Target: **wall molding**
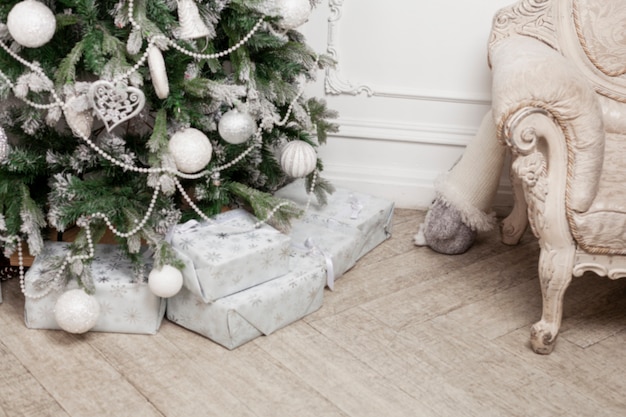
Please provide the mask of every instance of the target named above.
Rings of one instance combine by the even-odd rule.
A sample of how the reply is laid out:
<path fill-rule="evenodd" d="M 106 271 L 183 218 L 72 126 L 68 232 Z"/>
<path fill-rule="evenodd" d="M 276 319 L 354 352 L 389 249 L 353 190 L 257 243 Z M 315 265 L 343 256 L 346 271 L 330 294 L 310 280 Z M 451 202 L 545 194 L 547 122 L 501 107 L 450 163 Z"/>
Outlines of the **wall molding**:
<path fill-rule="evenodd" d="M 396 121 L 368 120 L 360 119 L 340 118 L 337 122 L 340 127 L 339 132 L 334 135 L 346 138 L 351 138 L 365 140 L 404 142 L 420 144 L 454 146 L 465 147 L 476 133 L 477 128 L 473 127 L 442 125 Z"/>
<path fill-rule="evenodd" d="M 384 86 L 372 86 L 371 84 L 351 82 L 345 78 L 341 71 L 338 47 L 339 41 L 339 26 L 343 13 L 344 0 L 329 0 L 330 15 L 328 21 L 327 53 L 338 63 L 333 67 L 326 69 L 324 84 L 326 94 L 335 95 L 349 95 L 353 96 L 364 95 L 368 97 L 379 97 L 412 100 L 443 102 L 449 102 L 478 105 L 489 105 L 491 101 L 491 96 L 482 94 L 459 94 L 458 92 L 399 88 Z"/>

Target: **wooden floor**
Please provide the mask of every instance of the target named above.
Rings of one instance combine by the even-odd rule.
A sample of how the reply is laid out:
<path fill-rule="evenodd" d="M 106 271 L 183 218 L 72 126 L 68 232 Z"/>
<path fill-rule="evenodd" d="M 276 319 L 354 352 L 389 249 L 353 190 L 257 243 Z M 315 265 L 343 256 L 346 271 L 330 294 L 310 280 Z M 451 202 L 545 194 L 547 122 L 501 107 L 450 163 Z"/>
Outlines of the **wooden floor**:
<path fill-rule="evenodd" d="M 438 416 L 626 416 L 626 294 L 626 280 L 614 281 L 589 275 L 575 279 L 566 296 L 565 316 L 561 335 L 553 355 L 541 356 L 531 352 L 528 341 L 529 327 L 540 316 L 540 293 L 536 270 L 538 252 L 536 240 L 528 233 L 516 248 L 500 244 L 497 231 L 483 236 L 465 255 L 445 256 L 414 246 L 411 239 L 425 213 L 397 209 L 394 222 L 394 236 L 362 259 L 357 266 L 337 281 L 335 292 L 326 291 L 324 305 L 318 312 L 267 337 L 259 338 L 231 352 L 166 320 L 156 336 L 91 333 L 79 336 L 57 331 L 27 330 L 23 323 L 23 299 L 16 279 L 2 282 L 4 301 L 0 306 L 0 416 L 182 416 L 361 417 Z"/>

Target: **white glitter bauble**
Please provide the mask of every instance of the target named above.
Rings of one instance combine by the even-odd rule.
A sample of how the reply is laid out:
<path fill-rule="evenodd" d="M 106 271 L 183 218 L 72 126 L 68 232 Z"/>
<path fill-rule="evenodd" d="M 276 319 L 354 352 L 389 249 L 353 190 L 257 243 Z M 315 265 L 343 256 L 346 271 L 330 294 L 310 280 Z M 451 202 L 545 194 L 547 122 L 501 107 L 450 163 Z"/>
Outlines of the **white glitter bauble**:
<path fill-rule="evenodd" d="M 315 149 L 309 144 L 300 140 L 287 143 L 283 148 L 281 152 L 280 163 L 284 172 L 291 177 L 298 178 L 307 176 L 315 170 L 317 162 L 317 155 Z"/>
<path fill-rule="evenodd" d="M 56 18 L 52 11 L 42 3 L 34 0 L 25 0 L 13 6 L 7 17 L 7 27 L 10 34 L 16 42 L 25 47 L 32 48 L 40 47 L 50 41 L 54 35 L 56 28 Z"/>
<path fill-rule="evenodd" d="M 94 296 L 88 294 L 81 289 L 74 289 L 63 293 L 57 300 L 54 310 L 56 321 L 60 328 L 70 333 L 80 334 L 89 331 L 96 323 L 99 317 L 100 311 L 100 305 Z"/>
<path fill-rule="evenodd" d="M 205 134 L 199 130 L 194 128 L 187 128 L 178 132 L 171 137 L 169 143 L 169 151 L 174 160 L 178 170 L 184 173 L 195 173 L 200 171 L 206 167 L 212 158 L 212 146 L 209 140 Z"/>
<path fill-rule="evenodd" d="M 183 274 L 176 268 L 169 265 L 164 265 L 161 270 L 153 269 L 148 276 L 148 282 L 150 290 L 158 297 L 167 298 L 174 296 L 179 292 L 183 285 Z"/>
<path fill-rule="evenodd" d="M 282 28 L 287 29 L 293 29 L 302 25 L 308 20 L 312 10 L 309 0 L 276 0 L 276 8 L 278 15 L 282 17 L 281 21 L 279 23 Z"/>
<path fill-rule="evenodd" d="M 227 142 L 233 144 L 240 144 L 245 142 L 253 135 L 257 128 L 256 122 L 249 113 L 242 113 L 235 109 L 232 109 L 225 113 L 220 120 L 218 126 L 218 130 L 221 137 Z"/>

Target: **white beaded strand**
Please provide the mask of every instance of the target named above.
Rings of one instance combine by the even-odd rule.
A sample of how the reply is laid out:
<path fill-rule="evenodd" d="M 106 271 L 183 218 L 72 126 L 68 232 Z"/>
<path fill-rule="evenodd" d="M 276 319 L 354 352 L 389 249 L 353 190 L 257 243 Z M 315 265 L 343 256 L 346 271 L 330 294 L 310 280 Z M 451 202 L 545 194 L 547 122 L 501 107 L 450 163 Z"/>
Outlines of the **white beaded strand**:
<path fill-rule="evenodd" d="M 0 46 L 12 57 L 23 65 L 27 67 L 33 71 L 52 84 L 53 84 L 49 77 L 46 75 L 39 65 L 30 62 L 24 59 L 10 49 L 4 42 L 0 41 Z M 64 107 L 65 103 L 59 98 L 54 89 L 51 89 L 50 92 L 55 100 L 56 104 L 51 104 L 47 106 L 54 107 L 59 106 Z"/>
<path fill-rule="evenodd" d="M 168 45 L 186 55 L 198 60 L 203 59 L 214 59 L 223 57 L 230 54 L 240 48 L 249 41 L 249 40 L 258 30 L 264 21 L 264 17 L 261 17 L 254 26 L 241 40 L 231 47 L 223 51 L 210 54 L 203 54 L 190 51 L 181 46 L 174 40 L 163 35 L 157 35 L 151 38 L 150 41 L 152 43 L 158 39 L 166 41 Z M 142 29 L 138 22 L 133 18 L 134 10 L 134 0 L 129 0 L 128 5 L 128 20 L 135 30 L 141 31 Z"/>
<path fill-rule="evenodd" d="M 316 186 L 316 184 L 318 177 L 318 170 L 313 171 L 313 176 L 311 182 L 310 187 L 307 193 L 308 195 L 307 202 L 304 211 L 306 212 L 305 213 L 309 211 L 314 195 L 313 193 Z"/>
<path fill-rule="evenodd" d="M 98 212 L 94 213 L 89 217 L 94 218 L 99 218 L 103 220 L 110 231 L 117 236 L 123 238 L 127 238 L 132 236 L 139 232 L 145 225 L 153 213 L 160 190 L 160 185 L 155 188 L 147 211 L 142 219 L 134 228 L 129 231 L 125 232 L 121 232 L 116 228 L 114 226 L 108 217 L 104 213 Z"/>
<path fill-rule="evenodd" d="M 261 227 L 273 218 L 273 217 L 282 207 L 294 204 L 288 201 L 283 201 L 275 206 L 268 214 L 264 219 L 257 221 L 253 227 L 255 228 L 259 228 Z"/>
<path fill-rule="evenodd" d="M 295 97 L 291 102 L 282 120 L 274 123 L 276 124 L 274 125 L 280 126 L 284 126 L 287 122 L 293 110 L 294 105 L 303 93 L 305 88 L 301 88 L 297 95 Z"/>
<path fill-rule="evenodd" d="M 16 240 L 18 257 L 19 279 L 20 288 L 25 297 L 31 299 L 36 300 L 44 298 L 52 292 L 52 287 L 47 288 L 44 292 L 37 294 L 29 293 L 26 288 L 25 279 L 24 264 L 22 242 L 19 238 L 15 237 L 12 239 Z M 66 255 L 60 268 L 56 272 L 53 281 L 57 281 L 60 280 L 62 275 L 69 264 L 77 260 L 85 261 L 94 257 L 95 250 L 90 229 L 88 223 L 86 225 L 86 236 L 88 247 L 88 253 L 84 255 L 80 255 L 72 256 L 71 251 Z"/>
<path fill-rule="evenodd" d="M 193 202 L 191 198 L 187 193 L 182 185 L 178 179 L 179 178 L 173 178 L 175 184 L 182 196 L 186 203 L 204 220 L 212 224 L 213 220 L 211 219 L 199 209 L 199 207 Z"/>
<path fill-rule="evenodd" d="M 197 60 L 206 59 L 214 59 L 223 57 L 232 53 L 240 48 L 247 43 L 252 36 L 257 32 L 261 25 L 264 21 L 264 18 L 260 18 L 250 32 L 243 37 L 240 41 L 231 47 L 223 51 L 217 53 L 207 54 L 196 53 L 188 50 L 182 47 L 173 40 L 168 38 L 166 40 L 170 46 L 182 53 L 193 58 Z"/>

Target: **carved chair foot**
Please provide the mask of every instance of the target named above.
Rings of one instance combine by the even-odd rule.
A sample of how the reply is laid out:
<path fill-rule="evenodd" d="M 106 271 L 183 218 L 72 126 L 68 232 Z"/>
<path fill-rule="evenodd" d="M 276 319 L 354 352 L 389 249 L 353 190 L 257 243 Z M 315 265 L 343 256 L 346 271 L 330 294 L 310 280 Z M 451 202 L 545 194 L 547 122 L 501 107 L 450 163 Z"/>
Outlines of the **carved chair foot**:
<path fill-rule="evenodd" d="M 513 219 L 509 216 L 502 221 L 501 226 L 501 240 L 504 244 L 513 246 L 518 244 L 526 230 L 528 224 L 527 220 L 521 220 L 518 218 L 513 218 Z"/>
<path fill-rule="evenodd" d="M 542 320 L 534 324 L 531 329 L 531 336 L 530 340 L 532 349 L 536 353 L 545 355 L 549 354 L 553 351 L 558 334 L 559 328 L 555 325 Z"/>

